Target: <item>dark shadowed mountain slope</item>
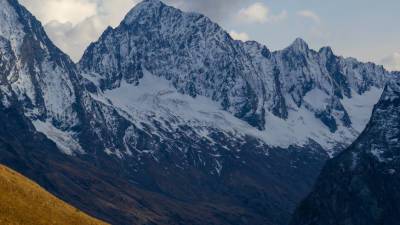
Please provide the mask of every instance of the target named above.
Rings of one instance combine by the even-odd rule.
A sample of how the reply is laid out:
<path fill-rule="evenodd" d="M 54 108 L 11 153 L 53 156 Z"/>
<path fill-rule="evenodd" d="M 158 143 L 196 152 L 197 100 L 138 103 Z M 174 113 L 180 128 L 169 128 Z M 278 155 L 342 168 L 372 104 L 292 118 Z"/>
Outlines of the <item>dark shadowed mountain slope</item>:
<path fill-rule="evenodd" d="M 366 129 L 356 141 L 348 149 L 328 163 L 323 170 L 311 194 L 300 205 L 293 217 L 291 224 L 296 225 L 335 225 L 339 224 L 354 225 L 390 225 L 399 224 L 400 212 L 400 141 L 400 81 L 397 77 L 387 86 L 379 102 L 375 107 L 371 120 Z"/>

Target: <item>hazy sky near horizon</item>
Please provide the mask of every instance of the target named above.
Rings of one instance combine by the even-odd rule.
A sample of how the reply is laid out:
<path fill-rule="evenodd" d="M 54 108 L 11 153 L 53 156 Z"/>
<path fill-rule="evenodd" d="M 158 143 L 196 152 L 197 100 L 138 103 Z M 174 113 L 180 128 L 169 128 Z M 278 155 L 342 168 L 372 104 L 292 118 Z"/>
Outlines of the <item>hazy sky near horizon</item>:
<path fill-rule="evenodd" d="M 372 61 L 380 64 L 384 64 L 386 68 L 393 70 L 400 70 L 400 22 L 400 0 L 338 0 L 334 1 L 310 0 L 165 0 L 164 2 L 187 11 L 194 11 L 201 12 L 217 22 L 235 38 L 245 40 L 255 40 L 266 45 L 269 49 L 276 50 L 281 49 L 289 45 L 295 38 L 300 37 L 306 40 L 312 48 L 318 49 L 323 46 L 331 46 L 337 54 L 347 57 L 351 56 L 364 61 Z M 58 46 L 72 57 L 75 61 L 79 59 L 90 42 L 95 41 L 108 25 L 117 26 L 126 14 L 140 0 L 20 0 L 44 25 L 49 35 Z"/>

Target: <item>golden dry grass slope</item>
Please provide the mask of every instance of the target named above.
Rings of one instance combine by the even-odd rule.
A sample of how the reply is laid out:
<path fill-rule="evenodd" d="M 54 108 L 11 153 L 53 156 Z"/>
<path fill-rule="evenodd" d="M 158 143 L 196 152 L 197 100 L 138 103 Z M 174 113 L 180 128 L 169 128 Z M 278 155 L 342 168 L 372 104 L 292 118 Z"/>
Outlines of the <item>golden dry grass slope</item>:
<path fill-rule="evenodd" d="M 0 224 L 3 225 L 106 225 L 106 223 L 102 222 L 87 215 L 75 208 L 60 200 L 46 191 L 38 185 L 20 174 L 0 164 Z"/>

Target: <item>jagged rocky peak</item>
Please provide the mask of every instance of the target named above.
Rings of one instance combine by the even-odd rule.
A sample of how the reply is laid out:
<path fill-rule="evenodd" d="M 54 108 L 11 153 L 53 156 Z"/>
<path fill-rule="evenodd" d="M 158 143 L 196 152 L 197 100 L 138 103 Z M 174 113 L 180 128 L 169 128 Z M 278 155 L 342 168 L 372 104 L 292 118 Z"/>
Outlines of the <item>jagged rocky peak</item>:
<path fill-rule="evenodd" d="M 128 24 L 130 24 L 139 19 L 143 21 L 148 20 L 148 19 L 155 20 L 160 19 L 156 17 L 161 13 L 162 8 L 169 7 L 162 2 L 158 0 L 145 0 L 135 6 L 126 16 L 123 20 L 123 23 Z"/>
<path fill-rule="evenodd" d="M 330 46 L 326 46 L 321 48 L 320 47 L 319 53 L 323 55 L 330 56 L 334 56 L 334 53 L 331 47 Z"/>
<path fill-rule="evenodd" d="M 255 57 L 258 55 L 260 55 L 264 57 L 265 58 L 270 59 L 272 55 L 271 51 L 268 48 L 268 47 L 255 41 L 246 41 L 243 45 L 247 52 L 248 53 L 252 56 Z"/>
<path fill-rule="evenodd" d="M 71 60 L 54 45 L 48 37 L 41 23 L 24 7 L 16 0 L 2 0 L 0 3 L 0 36 L 11 44 L 13 52 L 18 55 L 23 64 L 30 64 L 32 67 L 34 63 L 38 64 L 49 58 L 57 63 L 57 65 L 62 66 L 60 62 L 63 59 L 68 65 L 63 66 L 72 66 L 73 64 Z"/>
<path fill-rule="evenodd" d="M 42 50 L 49 54 L 51 50 L 56 48 L 52 43 L 46 34 L 41 24 L 26 8 L 19 4 L 18 0 L 2 0 L 0 3 L 0 36 L 8 40 L 11 44 L 16 54 L 21 54 L 25 51 L 35 52 L 36 50 L 38 55 L 43 54 Z M 58 55 L 52 55 L 53 57 L 57 57 Z M 28 61 L 27 57 L 25 57 L 25 60 Z M 20 57 L 26 56 L 26 54 L 25 54 Z M 42 45 L 38 44 L 42 42 Z M 61 52 L 58 52 L 60 56 Z"/>
<path fill-rule="evenodd" d="M 193 12 L 183 12 L 179 9 L 170 6 L 158 0 L 144 0 L 136 5 L 124 18 L 122 23 L 129 24 L 140 21 L 157 21 L 161 19 L 160 16 L 163 16 L 163 14 L 168 14 L 169 16 L 173 15 L 178 16 L 192 16 L 203 19 L 210 20 L 201 14 Z"/>
<path fill-rule="evenodd" d="M 310 50 L 308 45 L 305 40 L 304 40 L 301 38 L 296 38 L 294 42 L 286 49 L 288 49 L 298 52 L 305 52 L 309 50 Z"/>

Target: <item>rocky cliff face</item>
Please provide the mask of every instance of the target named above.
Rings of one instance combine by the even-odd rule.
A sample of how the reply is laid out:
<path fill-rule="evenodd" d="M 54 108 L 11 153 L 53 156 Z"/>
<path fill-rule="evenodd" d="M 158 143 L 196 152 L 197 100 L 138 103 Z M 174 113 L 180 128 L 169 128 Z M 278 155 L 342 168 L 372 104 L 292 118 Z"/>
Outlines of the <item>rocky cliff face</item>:
<path fill-rule="evenodd" d="M 202 15 L 182 12 L 155 0 L 146 0 L 134 8 L 116 29 L 108 28 L 99 40 L 89 46 L 78 66 L 52 44 L 38 21 L 15 0 L 2 0 L 0 10 L 0 92 L 3 123 L 0 132 L 3 145 L 0 159 L 11 167 L 23 172 L 61 198 L 104 220 L 119 224 L 285 224 L 298 201 L 308 192 L 325 160 L 352 142 L 364 127 L 382 91 L 388 73 L 381 67 L 335 56 L 328 47 L 317 52 L 308 48 L 307 44 L 298 38 L 289 48 L 273 53 L 264 46 L 255 42 L 234 41 L 223 29 Z M 12 136 L 10 131 L 25 135 Z M 61 175 L 47 174 L 48 170 Z"/>
<path fill-rule="evenodd" d="M 39 22 L 29 13 L 15 1 L 2 1 L 2 8 L 0 11 L 0 16 L 2 25 L 0 29 L 1 41 L 1 51 L 5 61 L 7 70 L 4 75 L 4 81 L 9 84 L 23 106 L 25 113 L 33 119 L 50 119 L 61 126 L 74 126 L 77 122 L 77 113 L 74 107 L 78 94 L 77 92 L 78 78 L 74 65 L 67 56 L 58 50 L 48 38 Z"/>
<path fill-rule="evenodd" d="M 379 102 L 375 107 L 372 118 L 365 130 L 354 144 L 337 157 L 328 162 L 319 178 L 313 191 L 300 206 L 294 216 L 291 224 L 295 225 L 342 224 L 357 225 L 366 224 L 397 224 L 398 222 L 400 196 L 399 191 L 400 177 L 398 173 L 400 169 L 399 158 L 400 145 L 398 140 L 400 136 L 400 82 L 398 78 L 394 78 L 387 86 Z"/>

